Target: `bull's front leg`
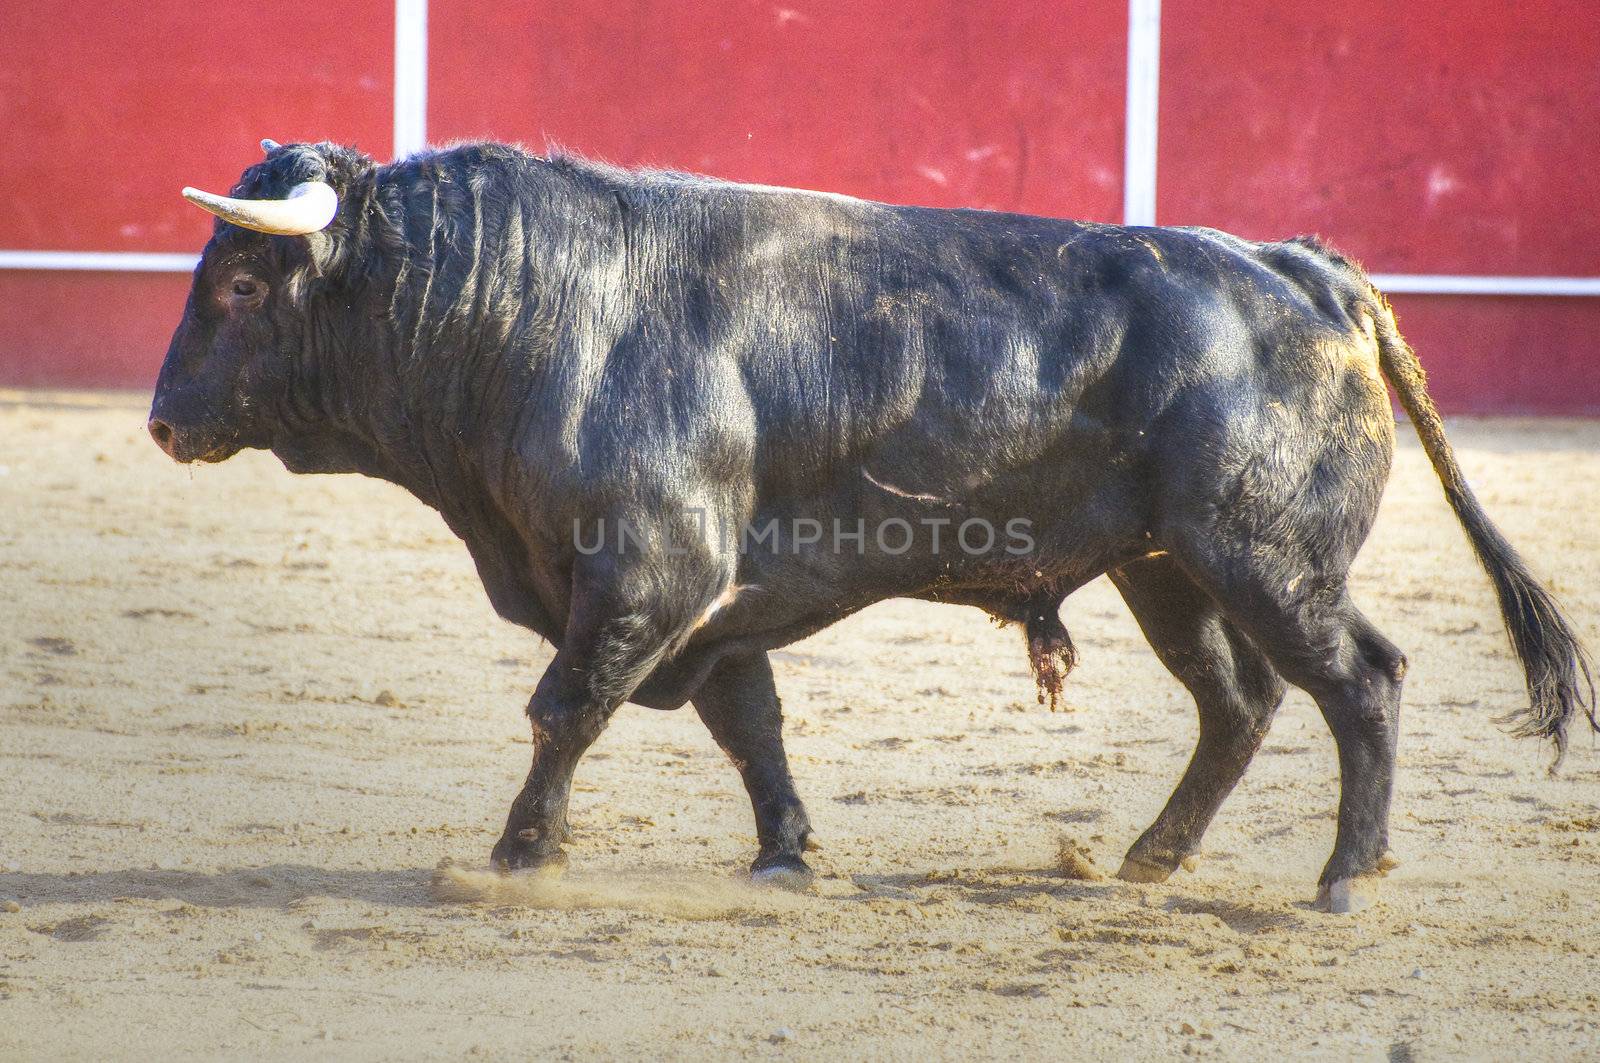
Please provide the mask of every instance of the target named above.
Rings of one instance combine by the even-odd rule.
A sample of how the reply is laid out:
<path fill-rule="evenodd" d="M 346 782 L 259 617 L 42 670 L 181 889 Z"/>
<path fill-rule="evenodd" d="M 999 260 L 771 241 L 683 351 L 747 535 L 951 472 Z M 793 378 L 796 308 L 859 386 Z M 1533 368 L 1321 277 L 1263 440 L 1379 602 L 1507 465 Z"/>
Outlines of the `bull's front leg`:
<path fill-rule="evenodd" d="M 544 674 L 528 706 L 534 749 L 532 765 L 524 786 L 512 804 L 503 833 L 490 855 L 493 865 L 506 870 L 539 869 L 559 870 L 567 861 L 561 845 L 571 838 L 567 813 L 573 774 L 580 758 L 603 731 L 615 711 L 662 660 L 685 622 L 670 602 L 636 599 L 623 592 L 630 582 L 624 574 L 614 572 L 575 577 L 568 627 L 560 648 Z M 678 602 L 697 598 L 693 592 L 677 597 Z"/>
<path fill-rule="evenodd" d="M 556 872 L 567 864 L 562 844 L 571 839 L 567 813 L 573 774 L 581 756 L 604 729 L 615 707 L 593 698 L 556 674 L 560 659 L 559 653 L 526 709 L 532 726 L 534 752 L 532 765 L 522 789 L 512 803 L 503 834 L 492 850 L 491 863 L 504 870 L 546 868 Z"/>
<path fill-rule="evenodd" d="M 805 888 L 815 877 L 801 854 L 810 844 L 811 827 L 804 807 L 795 790 L 782 740 L 782 713 L 769 661 L 764 652 L 729 657 L 720 662 L 693 697 L 695 708 L 712 735 L 739 772 L 752 803 L 756 820 L 759 851 L 750 871 L 753 881 L 794 889 Z"/>

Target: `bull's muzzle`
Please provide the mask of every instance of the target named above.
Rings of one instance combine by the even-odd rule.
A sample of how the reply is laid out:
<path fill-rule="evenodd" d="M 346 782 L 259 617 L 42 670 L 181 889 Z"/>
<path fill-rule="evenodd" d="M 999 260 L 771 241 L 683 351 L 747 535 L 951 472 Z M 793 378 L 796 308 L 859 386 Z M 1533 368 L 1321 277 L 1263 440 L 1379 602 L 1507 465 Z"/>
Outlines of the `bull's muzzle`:
<path fill-rule="evenodd" d="M 182 427 L 161 414 L 152 414 L 146 426 L 154 442 L 173 460 L 182 464 L 197 462 L 221 462 L 239 451 L 239 444 L 215 431 Z"/>

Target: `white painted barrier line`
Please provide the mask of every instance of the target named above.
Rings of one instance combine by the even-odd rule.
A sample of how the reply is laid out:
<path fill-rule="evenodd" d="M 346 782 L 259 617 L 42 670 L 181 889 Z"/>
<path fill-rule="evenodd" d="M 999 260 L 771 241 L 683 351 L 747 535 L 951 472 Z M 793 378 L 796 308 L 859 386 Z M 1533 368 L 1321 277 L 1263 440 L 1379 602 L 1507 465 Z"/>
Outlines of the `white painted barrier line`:
<path fill-rule="evenodd" d="M 1600 278 L 1587 277 L 1436 275 L 1404 274 L 1371 274 L 1371 281 L 1385 293 L 1408 294 L 1561 296 L 1600 296 Z"/>
<path fill-rule="evenodd" d="M 1155 225 L 1156 217 L 1159 64 L 1160 60 L 1160 0 L 1129 0 L 1128 54 L 1125 129 L 1124 190 L 1124 225 Z"/>
<path fill-rule="evenodd" d="M 1514 296 L 1600 296 L 1600 278 L 1572 277 L 1373 274 L 1370 279 L 1385 293 L 1398 294 L 1501 295 Z M 198 261 L 198 254 L 135 252 L 23 251 L 0 250 L 0 270 L 151 272 L 191 272 Z"/>
<path fill-rule="evenodd" d="M 424 149 L 427 144 L 427 83 L 428 77 L 427 0 L 395 0 L 395 25 L 393 145 L 394 157 L 398 159 Z"/>
<path fill-rule="evenodd" d="M 1600 278 L 1577 277 L 1372 274 L 1371 279 L 1383 292 L 1395 294 L 1501 295 L 1516 296 L 1600 296 Z M 191 272 L 198 261 L 198 255 L 181 253 L 0 250 L 0 270 L 155 272 Z"/>
<path fill-rule="evenodd" d="M 199 259 L 197 254 L 141 252 L 104 252 L 17 250 L 0 250 L 0 269 L 22 270 L 115 271 L 150 272 L 192 272 Z"/>

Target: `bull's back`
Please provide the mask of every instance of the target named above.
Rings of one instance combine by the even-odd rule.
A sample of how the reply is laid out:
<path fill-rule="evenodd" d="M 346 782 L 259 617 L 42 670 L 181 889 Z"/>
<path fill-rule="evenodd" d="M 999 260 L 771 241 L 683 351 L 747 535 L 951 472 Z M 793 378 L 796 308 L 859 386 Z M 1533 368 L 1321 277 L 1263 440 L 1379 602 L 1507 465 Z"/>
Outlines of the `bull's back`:
<path fill-rule="evenodd" d="M 1099 227 L 1019 215 L 887 207 L 875 204 L 801 201 L 787 211 L 763 210 L 739 267 L 735 300 L 747 316 L 729 329 L 744 340 L 738 366 L 758 415 L 760 465 L 773 492 L 816 489 L 838 474 L 855 475 L 860 466 L 889 460 L 909 490 L 937 495 L 959 492 L 976 476 L 1026 464 L 1047 453 L 1078 416 L 1082 399 L 1110 370 L 1126 327 L 1128 296 L 1112 278 L 1121 265 L 1108 259 Z"/>
<path fill-rule="evenodd" d="M 662 245 L 679 247 L 678 275 L 651 285 L 652 313 L 674 321 L 678 341 L 704 358 L 695 390 L 717 397 L 707 415 L 738 437 L 716 451 L 747 454 L 757 499 L 821 498 L 867 475 L 907 494 L 954 500 L 998 491 L 1008 498 L 1018 477 L 1044 490 L 1065 488 L 1102 473 L 1136 471 L 1152 454 L 1155 425 L 1166 419 L 1205 419 L 1218 403 L 1241 391 L 1290 392 L 1322 369 L 1302 364 L 1337 347 L 1351 327 L 1344 315 L 1352 287 L 1339 265 L 1309 246 L 1253 244 L 1215 231 L 1111 226 L 993 212 L 897 207 L 834 196 L 716 184 L 682 189 L 680 209 L 665 212 Z M 682 237 L 683 218 L 695 221 L 694 238 Z"/>

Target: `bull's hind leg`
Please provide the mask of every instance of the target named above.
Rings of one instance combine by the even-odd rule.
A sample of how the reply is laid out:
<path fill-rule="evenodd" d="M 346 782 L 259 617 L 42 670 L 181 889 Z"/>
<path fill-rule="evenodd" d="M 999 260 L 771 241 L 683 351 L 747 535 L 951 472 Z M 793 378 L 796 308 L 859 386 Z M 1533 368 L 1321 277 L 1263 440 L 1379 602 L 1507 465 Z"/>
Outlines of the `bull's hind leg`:
<path fill-rule="evenodd" d="M 1231 620 L 1246 632 L 1285 679 L 1308 692 L 1316 701 L 1335 739 L 1340 767 L 1341 790 L 1335 848 L 1319 880 L 1318 905 L 1330 912 L 1351 912 L 1366 904 L 1360 884 L 1394 866 L 1388 851 L 1388 822 L 1397 747 L 1401 687 L 1406 665 L 1404 656 L 1360 613 L 1345 591 L 1342 580 L 1283 580 L 1282 558 L 1264 564 L 1259 557 L 1203 569 L 1201 579 L 1219 576 L 1207 587 Z"/>
<path fill-rule="evenodd" d="M 754 807 L 760 851 L 751 868 L 752 879 L 794 889 L 808 885 L 814 876 L 802 857 L 812 828 L 794 787 L 782 741 L 782 714 L 768 658 L 764 652 L 723 659 L 692 698 L 694 706 L 714 738 L 738 770 Z"/>
<path fill-rule="evenodd" d="M 1198 587 L 1169 556 L 1141 559 L 1109 573 L 1157 655 L 1193 695 L 1199 712 L 1199 739 L 1187 769 L 1160 815 L 1131 847 L 1118 874 L 1124 881 L 1151 882 L 1165 881 L 1182 862 L 1198 852 L 1203 835 L 1219 807 L 1243 775 L 1266 734 L 1286 687 L 1260 651 L 1225 618 L 1213 599 Z"/>

